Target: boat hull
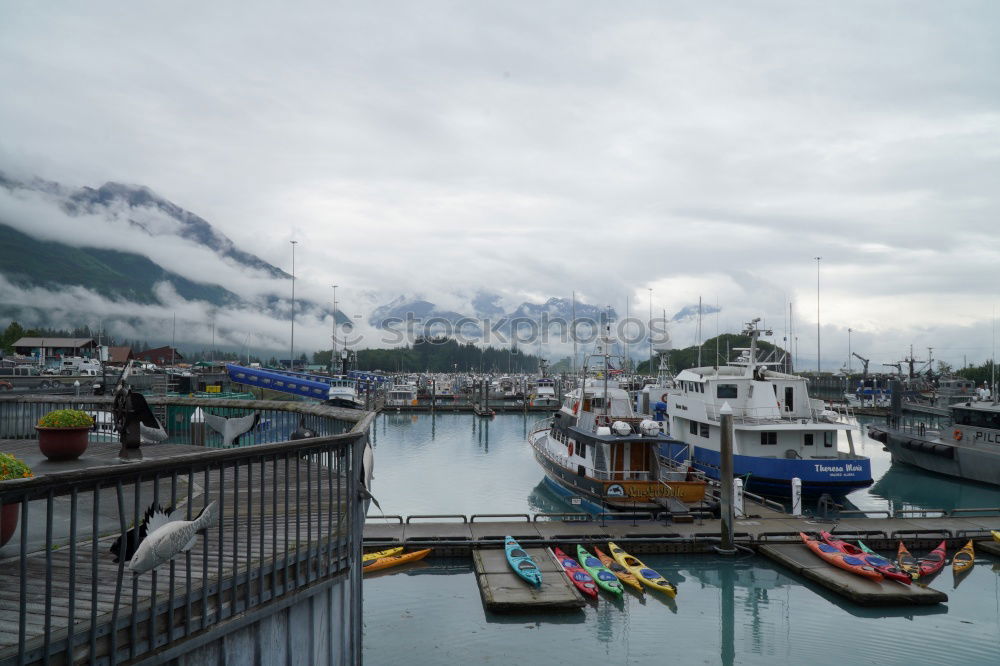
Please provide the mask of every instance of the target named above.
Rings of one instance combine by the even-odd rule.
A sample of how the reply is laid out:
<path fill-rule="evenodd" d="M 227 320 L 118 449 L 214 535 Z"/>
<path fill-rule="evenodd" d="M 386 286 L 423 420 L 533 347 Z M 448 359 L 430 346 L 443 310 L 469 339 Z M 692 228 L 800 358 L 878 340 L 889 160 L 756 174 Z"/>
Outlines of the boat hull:
<path fill-rule="evenodd" d="M 816 496 L 825 493 L 833 495 L 844 495 L 855 489 L 869 486 L 873 483 L 870 462 L 867 458 L 829 459 L 802 459 L 764 458 L 755 456 L 733 455 L 733 475 L 744 478 L 745 487 L 749 490 L 763 494 L 785 496 L 791 495 L 791 480 L 798 477 L 802 483 L 803 495 Z M 720 479 L 721 452 L 697 446 L 692 448 L 692 465 L 714 480 Z"/>
<path fill-rule="evenodd" d="M 574 499 L 579 498 L 581 508 L 589 512 L 598 513 L 608 510 L 629 511 L 662 511 L 663 507 L 650 500 L 651 496 L 663 496 L 663 485 L 658 482 L 647 482 L 633 481 L 625 482 L 603 481 L 580 475 L 559 465 L 536 450 L 534 455 L 546 474 L 546 481 L 562 496 Z M 670 486 L 675 493 L 674 497 L 688 503 L 696 503 L 704 497 L 704 484 L 700 482 L 671 482 Z"/>
<path fill-rule="evenodd" d="M 910 433 L 873 427 L 868 429 L 870 436 L 884 443 L 890 453 L 893 463 L 901 463 L 917 467 L 927 471 L 995 486 L 1000 485 L 1000 453 L 993 449 L 982 447 L 963 446 L 958 443 L 916 436 Z"/>

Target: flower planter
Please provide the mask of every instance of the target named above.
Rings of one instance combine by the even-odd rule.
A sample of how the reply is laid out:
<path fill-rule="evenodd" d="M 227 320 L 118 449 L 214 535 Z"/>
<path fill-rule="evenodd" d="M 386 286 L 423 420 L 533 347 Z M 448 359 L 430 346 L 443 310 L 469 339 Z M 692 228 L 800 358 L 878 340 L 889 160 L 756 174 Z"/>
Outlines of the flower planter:
<path fill-rule="evenodd" d="M 20 503 L 0 505 L 0 548 L 7 543 L 17 528 L 20 510 Z"/>
<path fill-rule="evenodd" d="M 39 447 L 42 453 L 51 461 L 59 461 L 74 460 L 84 453 L 89 443 L 88 437 L 91 430 L 89 427 L 53 428 L 34 426 L 38 434 Z"/>

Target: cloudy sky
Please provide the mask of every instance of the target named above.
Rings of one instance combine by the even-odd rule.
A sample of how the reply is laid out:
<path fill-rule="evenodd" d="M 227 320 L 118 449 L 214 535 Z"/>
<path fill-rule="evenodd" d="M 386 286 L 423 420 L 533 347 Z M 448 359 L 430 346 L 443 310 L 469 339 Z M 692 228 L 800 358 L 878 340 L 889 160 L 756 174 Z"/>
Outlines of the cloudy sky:
<path fill-rule="evenodd" d="M 758 314 L 781 330 L 788 301 L 795 304 L 802 362 L 815 362 L 816 256 L 820 256 L 824 365 L 839 367 L 846 359 L 848 326 L 855 350 L 881 361 L 899 357 L 911 344 L 954 362 L 981 360 L 991 353 L 994 309 L 1000 298 L 1000 177 L 1000 6 L 992 2 L 630 2 L 561 2 L 301 2 L 283 6 L 248 2 L 92 3 L 3 3 L 0 8 L 0 170 L 20 176 L 41 176 L 75 187 L 114 181 L 142 184 L 210 221 L 240 246 L 287 270 L 290 266 L 289 240 L 298 239 L 297 269 L 307 294 L 340 283 L 342 301 L 407 293 L 446 303 L 458 289 L 493 288 L 513 304 L 576 292 L 623 310 L 626 295 L 645 309 L 651 286 L 654 308 L 673 311 L 702 297 L 723 307 L 722 330 Z M 686 328 L 673 336 L 683 346 L 694 333 Z"/>

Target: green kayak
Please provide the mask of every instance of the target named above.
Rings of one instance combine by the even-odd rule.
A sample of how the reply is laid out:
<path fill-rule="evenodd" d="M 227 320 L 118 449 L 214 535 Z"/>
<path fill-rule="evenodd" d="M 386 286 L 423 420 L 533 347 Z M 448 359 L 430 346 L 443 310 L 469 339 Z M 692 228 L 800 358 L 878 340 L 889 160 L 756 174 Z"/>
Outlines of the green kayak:
<path fill-rule="evenodd" d="M 877 553 L 865 545 L 862 541 L 858 540 L 857 543 L 863 552 L 873 555 L 877 555 Z"/>
<path fill-rule="evenodd" d="M 583 546 L 577 545 L 577 558 L 581 566 L 587 571 L 600 587 L 608 592 L 619 596 L 623 594 L 624 589 L 621 583 L 615 575 L 603 565 L 599 559 L 590 553 Z"/>

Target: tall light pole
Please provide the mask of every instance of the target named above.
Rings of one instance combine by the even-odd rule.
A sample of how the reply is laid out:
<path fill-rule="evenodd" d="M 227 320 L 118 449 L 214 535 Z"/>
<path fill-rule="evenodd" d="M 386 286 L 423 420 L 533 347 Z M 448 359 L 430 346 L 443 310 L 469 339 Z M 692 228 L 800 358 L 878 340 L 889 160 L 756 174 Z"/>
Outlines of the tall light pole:
<path fill-rule="evenodd" d="M 647 333 L 649 345 L 649 358 L 648 373 L 651 377 L 653 374 L 653 368 L 652 364 L 653 354 L 652 329 L 652 288 L 648 288 L 649 294 L 649 318 L 647 326 Z"/>
<path fill-rule="evenodd" d="M 337 305 L 336 292 L 338 285 L 332 285 L 333 291 L 333 312 L 332 335 L 331 360 L 331 375 L 336 373 L 334 371 L 336 360 L 336 321 Z"/>
<path fill-rule="evenodd" d="M 820 262 L 822 257 L 817 256 L 815 259 L 817 263 L 817 375 L 820 374 L 821 357 L 820 336 Z"/>
<path fill-rule="evenodd" d="M 851 337 L 852 330 L 849 326 L 848 331 L 848 376 L 850 376 L 852 371 L 852 360 Z"/>
<path fill-rule="evenodd" d="M 291 329 L 290 352 L 290 369 L 294 370 L 294 333 L 295 311 L 295 248 L 298 241 L 295 240 L 290 241 L 292 248 L 292 289 L 291 312 Z"/>

